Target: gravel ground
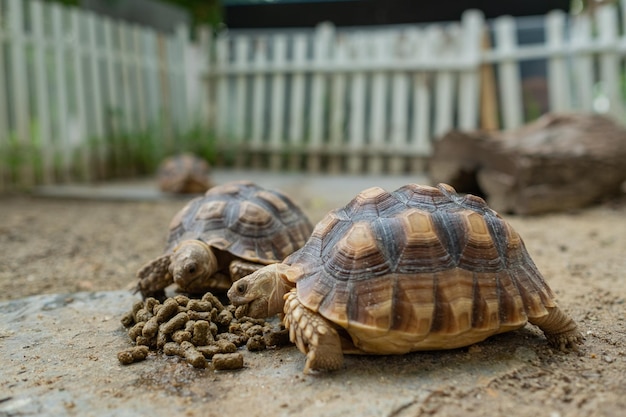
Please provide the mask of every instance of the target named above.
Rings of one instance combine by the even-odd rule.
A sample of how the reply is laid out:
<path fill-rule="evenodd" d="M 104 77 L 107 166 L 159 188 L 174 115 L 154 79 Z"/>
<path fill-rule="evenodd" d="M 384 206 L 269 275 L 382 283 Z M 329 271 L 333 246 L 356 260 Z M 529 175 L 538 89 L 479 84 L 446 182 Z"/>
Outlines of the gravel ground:
<path fill-rule="evenodd" d="M 538 331 L 530 326 L 516 332 L 497 336 L 472 347 L 446 352 L 417 353 L 400 357 L 350 357 L 344 371 L 328 376 L 306 376 L 294 381 L 277 378 L 273 382 L 271 374 L 246 370 L 217 378 L 208 371 L 193 370 L 183 364 L 149 365 L 161 372 L 171 372 L 169 377 L 134 387 L 140 392 L 165 392 L 165 396 L 207 399 L 207 389 L 201 382 L 211 381 L 220 416 L 229 413 L 263 415 L 272 412 L 290 415 L 327 410 L 360 410 L 363 392 L 375 402 L 390 394 L 410 391 L 413 372 L 426 373 L 432 380 L 432 388 L 385 409 L 384 414 L 392 416 L 429 415 L 446 416 L 500 414 L 509 413 L 518 416 L 621 416 L 626 406 L 626 198 L 579 211 L 533 217 L 505 216 L 523 237 L 531 255 L 557 295 L 561 306 L 575 318 L 587 340 L 579 353 L 561 354 L 550 349 Z M 170 217 L 185 203 L 179 200 L 113 201 L 49 198 L 14 195 L 0 197 L 0 301 L 14 300 L 33 295 L 128 289 L 134 285 L 134 272 L 145 262 L 159 254 L 163 246 Z M 295 183 L 273 182 L 296 199 L 315 222 L 341 199 L 346 203 L 353 190 L 336 178 L 331 184 L 342 189 L 330 198 L 321 184 L 312 198 L 310 188 L 300 187 Z M 465 373 L 467 363 L 498 370 L 471 378 Z M 304 358 L 292 348 L 284 348 L 285 358 L 295 358 L 293 367 L 302 367 Z M 168 390 L 172 383 L 180 384 L 189 376 L 190 390 Z M 190 404 L 186 415 L 202 415 L 202 410 Z M 275 350 L 266 360 L 278 361 L 282 350 Z M 12 413 L 2 411 L 2 402 L 10 397 L 0 396 L 0 416 Z M 0 348 L 7 336 L 0 333 Z M 447 377 L 436 380 L 442 369 Z M 274 361 L 273 370 L 282 365 Z M 9 330 L 12 323 L 3 323 Z"/>

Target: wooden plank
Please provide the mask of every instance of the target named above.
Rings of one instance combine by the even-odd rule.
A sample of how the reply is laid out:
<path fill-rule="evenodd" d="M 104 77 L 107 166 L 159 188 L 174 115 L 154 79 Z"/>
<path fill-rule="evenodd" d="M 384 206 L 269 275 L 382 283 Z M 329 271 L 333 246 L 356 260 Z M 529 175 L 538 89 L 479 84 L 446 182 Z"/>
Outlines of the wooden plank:
<path fill-rule="evenodd" d="M 71 136 L 76 150 L 79 154 L 79 161 L 77 161 L 77 171 L 79 178 L 90 182 L 92 178 L 90 154 L 90 150 L 86 143 L 88 139 L 87 120 L 85 108 L 86 104 L 85 98 L 87 94 L 84 73 L 82 50 L 79 45 L 79 39 L 82 39 L 81 34 L 81 18 L 80 9 L 69 9 L 70 23 L 70 28 L 69 35 L 73 42 L 72 63 L 73 67 L 73 71 L 75 110 L 74 117 L 72 121 L 73 129 Z"/>
<path fill-rule="evenodd" d="M 499 108 L 497 95 L 496 78 L 493 63 L 482 62 L 480 69 L 480 128 L 486 130 L 498 130 L 500 125 L 499 122 Z M 482 40 L 482 52 L 491 50 L 491 42 L 488 30 L 483 29 Z"/>
<path fill-rule="evenodd" d="M 418 73 L 414 76 L 413 83 L 413 126 L 411 134 L 412 140 L 414 144 L 414 154 L 419 155 L 426 156 L 431 154 L 432 149 L 431 142 L 431 125 L 430 127 L 431 114 L 430 110 L 431 106 L 431 95 L 429 85 L 429 75 L 425 73 Z"/>
<path fill-rule="evenodd" d="M 342 170 L 342 154 L 344 150 L 344 146 L 345 138 L 347 133 L 345 128 L 346 122 L 346 101 L 348 77 L 345 73 L 338 72 L 332 76 L 331 81 L 330 122 L 330 134 L 328 150 L 329 160 L 328 172 L 332 174 L 339 174 Z M 340 66 L 344 65 L 348 62 L 345 37 L 341 36 L 336 39 L 333 58 L 335 65 Z"/>
<path fill-rule="evenodd" d="M 501 57 L 499 67 L 499 76 L 498 83 L 500 95 L 500 102 L 502 107 L 503 129 L 512 129 L 520 126 L 524 122 L 523 111 L 523 105 L 521 93 L 521 79 L 518 60 L 517 62 L 515 55 L 517 46 L 517 38 L 514 18 L 506 16 L 495 19 L 496 48 Z"/>
<path fill-rule="evenodd" d="M 596 111 L 601 112 L 606 112 L 619 120 L 624 120 L 624 107 L 621 96 L 621 85 L 620 81 L 621 73 L 621 66 L 620 59 L 617 53 L 617 44 L 619 40 L 617 21 L 617 11 L 614 7 L 604 6 L 598 8 L 596 12 L 598 36 L 598 43 L 602 50 L 599 57 L 600 75 L 600 80 L 602 80 L 602 92 L 608 101 L 608 109 L 596 107 Z M 601 102 L 596 104 L 597 107 Z"/>
<path fill-rule="evenodd" d="M 312 75 L 311 88 L 310 116 L 309 121 L 309 132 L 310 136 L 308 146 L 307 170 L 311 172 L 319 172 L 321 160 L 320 155 L 323 144 L 323 137 L 325 130 L 325 122 L 324 117 L 325 105 L 324 101 L 326 93 L 327 83 L 327 79 L 325 74 L 314 70 Z M 315 31 L 313 53 L 313 62 L 314 66 L 326 66 L 330 61 L 330 45 L 334 37 L 334 26 L 327 22 L 317 26 Z"/>
<path fill-rule="evenodd" d="M 283 123 L 285 119 L 285 75 L 278 71 L 272 78 L 271 106 L 270 127 L 269 146 L 271 154 L 270 157 L 270 170 L 277 171 L 282 168 L 282 157 L 284 142 L 284 132 Z M 273 40 L 273 64 L 276 68 L 280 68 L 285 65 L 287 49 L 287 39 L 285 35 L 276 35 Z"/>
<path fill-rule="evenodd" d="M 17 166 L 15 173 L 18 177 L 16 183 L 23 187 L 32 187 L 35 183 L 35 168 L 33 158 L 33 152 L 34 145 L 30 128 L 31 118 L 29 102 L 27 78 L 27 62 L 26 53 L 27 47 L 24 23 L 23 4 L 20 0 L 8 0 L 7 26 L 11 29 L 10 35 L 12 39 L 9 58 L 11 69 L 12 106 L 15 113 L 15 148 L 18 153 L 14 162 Z"/>
<path fill-rule="evenodd" d="M 9 174 L 7 156 L 5 150 L 9 145 L 9 116 L 8 112 L 9 108 L 7 98 L 7 82 L 0 82 L 0 149 L 4 152 L 0 156 L 0 192 L 11 187 L 12 183 L 8 179 Z M 0 80 L 6 80 L 6 76 L 5 67 L 6 63 L 5 56 L 5 43 L 7 43 L 7 35 L 5 25 L 0 25 Z"/>
<path fill-rule="evenodd" d="M 253 153 L 251 162 L 254 168 L 259 168 L 263 162 L 259 153 L 263 147 L 265 132 L 265 124 L 266 76 L 260 72 L 254 76 L 253 82 L 252 113 L 252 119 L 251 148 Z M 261 38 L 256 40 L 253 59 L 250 65 L 255 68 L 262 68 L 268 60 L 267 43 L 266 38 Z"/>
<path fill-rule="evenodd" d="M 305 94 L 305 77 L 303 73 L 296 73 L 292 75 L 291 88 L 291 97 L 289 109 L 289 143 L 290 153 L 288 166 L 290 170 L 298 170 L 300 167 L 301 156 L 300 152 L 304 145 L 304 116 Z M 295 65 L 301 65 L 306 61 L 307 43 L 307 37 L 303 34 L 296 34 L 293 39 L 293 50 L 292 63 Z"/>
<path fill-rule="evenodd" d="M 390 160 L 389 170 L 391 174 L 399 175 L 404 171 L 405 153 L 408 146 L 408 118 L 409 86 L 409 76 L 404 73 L 394 73 L 392 80 L 391 122 L 390 131 L 390 135 L 391 149 L 394 155 Z"/>
<path fill-rule="evenodd" d="M 93 127 L 91 132 L 95 145 L 94 153 L 93 157 L 95 161 L 94 169 L 97 173 L 97 178 L 106 178 L 108 175 L 106 163 L 105 163 L 107 151 L 106 145 L 104 142 L 103 101 L 103 97 L 101 89 L 101 64 L 100 53 L 101 47 L 97 38 L 98 28 L 101 28 L 101 19 L 92 13 L 85 14 L 88 37 L 88 44 L 89 64 L 91 79 L 91 88 L 92 94 L 90 102 L 90 108 L 92 109 Z"/>
<path fill-rule="evenodd" d="M 234 109 L 232 117 L 234 118 L 233 137 L 233 141 L 237 143 L 239 148 L 243 148 L 248 140 L 246 136 L 246 129 L 248 125 L 246 90 L 247 84 L 246 79 L 246 75 L 236 75 L 234 82 Z M 250 38 L 246 36 L 239 36 L 234 42 L 234 66 L 244 66 L 247 64 L 250 41 Z"/>
<path fill-rule="evenodd" d="M 592 51 L 592 26 L 589 14 L 581 14 L 574 18 L 572 24 L 572 30 L 570 31 L 571 41 L 571 47 L 574 52 L 573 63 L 570 68 L 573 73 L 573 89 L 576 101 L 576 108 L 582 110 L 590 112 L 593 110 L 594 67 Z"/>
<path fill-rule="evenodd" d="M 109 166 L 109 171 L 114 175 L 118 176 L 122 175 L 123 160 L 122 156 L 123 152 L 120 141 L 121 130 L 120 121 L 120 96 L 118 82 L 118 71 L 119 65 L 116 58 L 116 53 L 114 41 L 114 24 L 112 20 L 108 19 L 104 19 L 103 25 L 104 45 L 104 52 L 106 72 L 105 86 L 106 94 L 105 124 L 106 130 L 108 151 L 110 155 Z"/>
<path fill-rule="evenodd" d="M 356 34 L 352 42 L 350 50 L 350 56 L 355 66 L 356 70 L 352 75 L 350 87 L 350 105 L 348 133 L 348 147 L 349 155 L 347 161 L 347 169 L 349 173 L 354 174 L 360 173 L 362 169 L 362 153 L 365 142 L 365 105 L 366 77 L 365 72 L 359 70 L 358 65 L 362 59 L 363 49 L 367 46 L 366 40 Z"/>
<path fill-rule="evenodd" d="M 371 76 L 372 87 L 371 96 L 370 116 L 371 124 L 369 129 L 369 144 L 368 149 L 370 154 L 367 166 L 367 173 L 377 175 L 381 174 L 383 170 L 383 157 L 382 153 L 386 147 L 387 76 L 386 72 L 376 71 Z M 390 49 L 387 38 L 384 33 L 378 33 L 376 34 L 366 35 L 369 39 L 369 43 L 373 49 L 373 54 L 368 58 L 375 62 L 383 62 L 393 59 L 388 53 Z"/>
<path fill-rule="evenodd" d="M 225 148 L 229 146 L 228 139 L 228 108 L 229 104 L 228 77 L 227 73 L 214 77 L 215 89 L 215 133 L 217 136 L 217 140 L 221 148 Z M 217 39 L 215 47 L 215 69 L 228 68 L 228 38 L 224 36 Z"/>
<path fill-rule="evenodd" d="M 459 44 L 461 49 L 459 55 L 461 64 L 464 64 L 465 68 L 460 72 L 459 79 L 458 116 L 458 128 L 465 130 L 473 130 L 477 128 L 479 116 L 478 112 L 480 101 L 479 95 L 480 87 L 480 56 L 482 36 L 483 20 L 482 14 L 476 10 L 468 10 L 463 14 L 462 19 L 461 38 Z"/>
<path fill-rule="evenodd" d="M 552 57 L 548 60 L 548 86 L 550 111 L 557 112 L 563 112 L 571 109 L 570 81 L 568 65 L 566 56 L 562 55 L 562 52 L 565 48 L 565 21 L 566 17 L 564 12 L 555 10 L 549 13 L 546 17 L 546 36 L 547 46 L 553 53 Z"/>
<path fill-rule="evenodd" d="M 67 78 L 67 62 L 66 55 L 64 15 L 66 14 L 65 7 L 57 4 L 50 4 L 53 31 L 52 36 L 54 52 L 55 72 L 55 87 L 54 92 L 56 108 L 56 133 L 57 137 L 56 144 L 61 167 L 61 176 L 64 181 L 69 181 L 71 178 L 71 172 L 72 160 L 70 155 L 71 149 L 68 132 L 69 104 Z"/>
<path fill-rule="evenodd" d="M 35 87 L 36 107 L 36 111 L 38 123 L 38 131 L 40 143 L 41 167 L 41 181 L 45 184 L 50 184 L 55 182 L 56 176 L 54 165 L 54 151 L 51 134 L 50 111 L 50 104 L 48 90 L 49 81 L 48 78 L 48 68 L 46 60 L 46 35 L 43 30 L 43 6 L 41 2 L 37 0 L 33 0 L 30 4 L 30 9 L 32 22 L 34 54 Z"/>

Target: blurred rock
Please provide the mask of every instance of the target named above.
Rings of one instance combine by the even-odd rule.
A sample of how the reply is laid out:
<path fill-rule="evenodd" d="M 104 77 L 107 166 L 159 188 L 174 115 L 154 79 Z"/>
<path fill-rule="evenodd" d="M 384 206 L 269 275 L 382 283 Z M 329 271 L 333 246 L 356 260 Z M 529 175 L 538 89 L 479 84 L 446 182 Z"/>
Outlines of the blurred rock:
<path fill-rule="evenodd" d="M 468 132 L 452 131 L 437 140 L 429 168 L 431 182 L 446 182 L 461 192 L 472 193 L 485 197 L 491 207 L 498 211 L 519 214 L 534 214 L 570 210 L 586 206 L 622 193 L 621 186 L 626 178 L 626 129 L 606 117 L 597 115 L 575 114 L 547 114 L 534 122 L 512 131 L 504 132 Z"/>

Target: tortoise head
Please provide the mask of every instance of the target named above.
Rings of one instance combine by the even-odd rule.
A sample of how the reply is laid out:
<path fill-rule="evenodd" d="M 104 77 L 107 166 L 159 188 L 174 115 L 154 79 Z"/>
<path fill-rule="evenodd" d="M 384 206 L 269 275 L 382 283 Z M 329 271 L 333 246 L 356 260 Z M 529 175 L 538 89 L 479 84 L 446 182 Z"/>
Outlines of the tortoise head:
<path fill-rule="evenodd" d="M 245 315 L 255 318 L 266 318 L 283 312 L 284 302 L 284 295 L 293 288 L 293 284 L 287 278 L 287 270 L 291 267 L 281 263 L 266 266 L 247 276 L 233 283 L 227 294 L 232 304 L 238 306 L 247 305 L 247 310 Z"/>
<path fill-rule="evenodd" d="M 169 269 L 175 283 L 183 290 L 192 292 L 201 291 L 207 287 L 206 280 L 216 273 L 218 269 L 218 264 L 216 256 L 207 244 L 198 240 L 185 240 L 178 245 L 174 250 L 172 254 Z"/>

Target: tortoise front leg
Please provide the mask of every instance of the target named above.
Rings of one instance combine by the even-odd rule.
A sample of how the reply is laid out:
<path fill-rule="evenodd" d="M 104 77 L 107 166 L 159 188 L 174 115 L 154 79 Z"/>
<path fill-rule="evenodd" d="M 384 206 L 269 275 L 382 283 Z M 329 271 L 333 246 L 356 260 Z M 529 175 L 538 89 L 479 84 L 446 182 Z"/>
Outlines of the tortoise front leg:
<path fill-rule="evenodd" d="M 164 297 L 164 289 L 169 285 L 173 283 L 173 278 L 169 270 L 170 262 L 170 254 L 166 254 L 155 259 L 144 265 L 137 273 L 137 277 L 139 281 L 135 290 L 141 292 L 143 298 L 151 296 L 157 298 Z"/>
<path fill-rule="evenodd" d="M 529 322 L 539 327 L 544 333 L 550 345 L 562 351 L 573 350 L 578 350 L 577 345 L 582 344 L 583 337 L 573 319 L 561 310 L 558 306 L 548 308 L 548 315 L 538 318 L 529 318 Z"/>
<path fill-rule="evenodd" d="M 229 271 L 232 282 L 234 282 L 246 276 L 255 272 L 265 266 L 257 263 L 245 261 L 239 259 L 235 259 L 230 263 L 229 267 Z"/>
<path fill-rule="evenodd" d="M 298 299 L 294 288 L 286 295 L 284 324 L 289 330 L 290 340 L 295 343 L 299 350 L 307 356 L 303 373 L 308 373 L 312 370 L 329 371 L 340 369 L 343 364 L 343 356 L 341 340 L 333 325 L 324 318 L 305 307 Z"/>

